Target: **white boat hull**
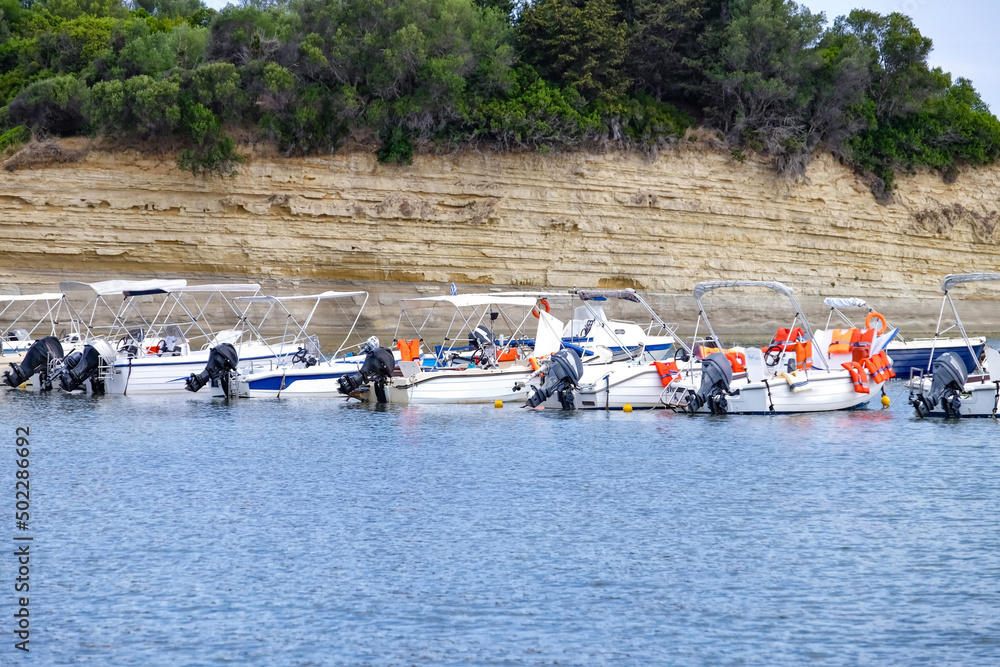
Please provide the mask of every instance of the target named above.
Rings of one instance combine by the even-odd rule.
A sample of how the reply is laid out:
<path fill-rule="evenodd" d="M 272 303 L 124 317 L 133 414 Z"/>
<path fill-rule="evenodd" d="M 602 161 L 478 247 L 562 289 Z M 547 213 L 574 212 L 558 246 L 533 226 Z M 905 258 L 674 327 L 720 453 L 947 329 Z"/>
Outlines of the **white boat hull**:
<path fill-rule="evenodd" d="M 994 416 L 1000 403 L 1000 381 L 988 379 L 969 381 L 964 386 L 960 398 L 959 417 L 989 417 Z M 909 384 L 924 382 L 924 393 L 929 393 L 932 382 L 930 375 L 923 378 L 914 378 Z M 924 416 L 929 417 L 947 417 L 946 411 L 939 404 Z"/>
<path fill-rule="evenodd" d="M 463 404 L 492 403 L 497 400 L 508 401 L 524 401 L 528 392 L 526 384 L 533 371 L 530 367 L 519 366 L 503 369 L 466 369 L 423 371 L 409 378 L 393 378 L 387 388 L 388 402 L 403 404 Z M 518 390 L 514 389 L 515 383 L 523 386 Z"/>
<path fill-rule="evenodd" d="M 252 398 L 278 398 L 288 396 L 342 396 L 339 392 L 339 378 L 345 374 L 357 372 L 366 357 L 362 355 L 348 359 L 340 359 L 310 367 L 285 366 L 260 372 L 241 374 L 239 380 L 239 395 Z"/>
<path fill-rule="evenodd" d="M 105 393 L 119 395 L 176 393 L 185 392 L 185 380 L 192 374 L 199 374 L 205 369 L 210 350 L 198 350 L 186 355 L 174 357 L 149 355 L 115 362 L 111 376 L 105 380 Z M 239 360 L 239 370 L 244 373 L 275 368 L 281 359 L 296 352 L 298 347 L 293 345 L 267 346 L 252 344 L 236 345 Z"/>
<path fill-rule="evenodd" d="M 581 388 L 577 393 L 576 405 L 578 409 L 600 409 L 615 410 L 622 409 L 626 404 L 635 409 L 666 408 L 665 397 L 669 392 L 667 388 L 663 387 L 661 377 L 653 365 L 630 365 L 607 372 L 591 383 L 582 383 Z"/>
<path fill-rule="evenodd" d="M 808 370 L 809 390 L 794 393 L 785 379 L 778 376 L 755 382 L 749 382 L 744 374 L 737 375 L 729 388 L 733 395 L 727 396 L 730 414 L 746 414 L 800 413 L 849 409 L 861 406 L 880 394 L 882 384 L 869 379 L 869 393 L 856 393 L 848 370 Z M 654 366 L 631 366 L 617 369 L 600 378 L 592 384 L 583 386 L 577 393 L 576 404 L 577 409 L 597 409 L 620 410 L 627 404 L 634 409 L 666 408 L 671 395 L 684 389 L 698 390 L 700 383 L 700 373 L 696 371 L 692 374 L 682 371 L 684 378 L 664 388 L 659 374 Z"/>
<path fill-rule="evenodd" d="M 880 395 L 883 384 L 869 379 L 869 393 L 856 392 L 848 370 L 838 371 L 809 371 L 809 390 L 795 393 L 783 378 L 777 377 L 754 383 L 734 380 L 731 386 L 732 395 L 727 396 L 730 414 L 784 414 L 844 410 L 860 407 Z M 709 412 L 708 406 L 703 406 L 698 412 Z"/>

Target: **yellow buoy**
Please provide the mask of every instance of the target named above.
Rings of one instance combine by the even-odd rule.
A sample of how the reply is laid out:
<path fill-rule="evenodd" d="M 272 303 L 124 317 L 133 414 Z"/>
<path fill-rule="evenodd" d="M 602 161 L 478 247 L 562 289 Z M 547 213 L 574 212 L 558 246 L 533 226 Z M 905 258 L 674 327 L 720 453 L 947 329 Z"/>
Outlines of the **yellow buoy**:
<path fill-rule="evenodd" d="M 498 399 L 497 399 L 494 404 L 495 409 L 496 408 L 502 408 L 503 404 L 502 400 Z"/>
<path fill-rule="evenodd" d="M 890 406 L 890 399 L 887 395 L 883 395 L 881 399 L 881 404 L 886 408 Z"/>
<path fill-rule="evenodd" d="M 626 403 L 623 407 L 623 412 L 630 413 L 633 411 L 631 404 Z"/>

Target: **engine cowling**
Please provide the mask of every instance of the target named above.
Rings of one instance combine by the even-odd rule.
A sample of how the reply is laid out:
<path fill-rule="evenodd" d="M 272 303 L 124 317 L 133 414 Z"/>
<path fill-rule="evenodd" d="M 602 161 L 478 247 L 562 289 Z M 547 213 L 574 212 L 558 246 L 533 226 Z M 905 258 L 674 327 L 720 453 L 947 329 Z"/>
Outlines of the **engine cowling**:
<path fill-rule="evenodd" d="M 235 347 L 229 343 L 221 343 L 210 350 L 205 370 L 198 374 L 190 374 L 185 383 L 186 389 L 193 392 L 197 392 L 211 380 L 221 382 L 225 395 L 229 395 L 229 380 L 235 374 L 239 364 L 239 359 Z"/>
<path fill-rule="evenodd" d="M 726 398 L 732 381 L 733 370 L 731 360 L 723 353 L 715 351 L 702 361 L 702 370 L 701 383 L 697 392 L 691 392 L 688 398 L 687 408 L 692 414 L 707 404 L 711 413 L 716 414 L 725 414 L 728 410 L 728 402 Z"/>
<path fill-rule="evenodd" d="M 577 388 L 583 373 L 583 364 L 575 350 L 564 348 L 552 354 L 548 359 L 544 377 L 541 386 L 534 388 L 526 403 L 528 407 L 535 408 L 541 405 L 553 394 L 558 394 L 563 409 L 574 409 L 573 390 Z"/>
<path fill-rule="evenodd" d="M 42 390 L 51 389 L 51 379 L 49 375 L 49 369 L 64 356 L 62 347 L 58 339 L 53 336 L 47 336 L 33 343 L 26 353 L 20 365 L 10 363 L 10 368 L 4 372 L 3 382 L 10 387 L 17 387 L 29 380 L 34 374 L 39 374 L 39 380 Z"/>
<path fill-rule="evenodd" d="M 391 350 L 384 347 L 377 347 L 367 351 L 365 360 L 358 372 L 342 375 L 338 381 L 338 392 L 347 396 L 355 395 L 365 384 L 372 383 L 378 403 L 388 402 L 385 392 L 385 386 L 395 369 L 395 360 Z"/>
<path fill-rule="evenodd" d="M 921 392 L 910 396 L 909 402 L 914 406 L 918 416 L 926 417 L 939 403 L 947 417 L 956 417 L 960 415 L 961 399 L 961 394 L 968 379 L 968 370 L 960 356 L 952 352 L 948 352 L 935 359 L 932 365 L 932 383 L 928 393 Z"/>
<path fill-rule="evenodd" d="M 106 341 L 98 339 L 85 346 L 82 351 L 76 351 L 65 357 L 59 377 L 60 385 L 64 391 L 70 392 L 80 388 L 89 380 L 93 393 L 104 393 L 103 378 L 99 377 L 102 368 L 109 369 L 115 361 L 115 352 Z"/>

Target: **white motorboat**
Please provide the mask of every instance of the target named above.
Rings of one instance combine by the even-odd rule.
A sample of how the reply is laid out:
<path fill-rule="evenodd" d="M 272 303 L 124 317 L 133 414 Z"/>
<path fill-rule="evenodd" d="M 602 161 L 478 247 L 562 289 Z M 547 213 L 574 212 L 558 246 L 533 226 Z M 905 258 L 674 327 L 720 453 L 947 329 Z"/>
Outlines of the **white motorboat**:
<path fill-rule="evenodd" d="M 82 312 L 93 336 L 87 342 L 106 341 L 114 359 L 106 359 L 106 352 L 101 352 L 101 366 L 91 377 L 90 390 L 123 395 L 142 393 L 178 393 L 184 391 L 190 377 L 204 371 L 213 349 L 224 344 L 231 345 L 238 356 L 238 367 L 245 371 L 271 366 L 296 352 L 297 346 L 281 344 L 272 345 L 261 339 L 252 328 L 241 321 L 241 312 L 232 299 L 239 294 L 256 295 L 260 289 L 258 284 L 227 284 L 187 285 L 185 280 L 115 281 L 93 283 L 64 282 L 61 286 L 65 292 L 87 292 L 90 296 Z M 212 317 L 230 317 L 237 328 L 214 331 L 208 321 Z M 103 315 L 111 314 L 111 325 L 101 324 Z M 123 297 L 121 305 L 116 307 L 109 299 Z M 63 389 L 74 390 L 85 387 L 64 384 Z"/>
<path fill-rule="evenodd" d="M 38 372 L 45 376 L 40 386 L 49 386 L 49 380 L 54 374 L 63 356 L 83 346 L 84 334 L 80 316 L 62 293 L 42 293 L 23 295 L 0 295 L 0 361 L 10 366 L 4 373 L 4 383 L 12 387 L 35 388 L 33 378 Z M 40 353 L 33 356 L 33 362 L 23 366 L 26 354 L 39 341 L 46 338 L 52 339 L 37 347 Z"/>
<path fill-rule="evenodd" d="M 995 417 L 1000 403 L 1000 352 L 987 345 L 980 355 L 976 353 L 975 340 L 968 336 L 951 294 L 952 289 L 967 283 L 1000 281 L 1000 273 L 971 273 L 967 274 L 950 274 L 942 281 L 943 299 L 936 330 L 942 334 L 956 328 L 961 335 L 968 356 L 951 351 L 935 356 L 930 372 L 914 371 L 907 384 L 910 389 L 909 401 L 919 417 Z M 946 305 L 950 306 L 954 321 L 947 329 L 942 330 Z M 973 363 L 966 362 L 970 357 Z"/>
<path fill-rule="evenodd" d="M 640 357 L 651 359 L 664 359 L 676 342 L 676 325 L 665 323 L 634 288 L 617 290 L 607 289 L 578 290 L 574 289 L 567 292 L 503 292 L 503 296 L 526 296 L 538 299 L 539 308 L 550 312 L 550 301 L 558 308 L 568 296 L 571 308 L 578 298 L 581 304 L 573 308 L 571 317 L 564 326 L 561 335 L 562 344 L 582 354 L 587 350 L 605 348 L 610 351 L 615 361 L 630 360 Z M 639 317 L 648 321 L 644 324 L 619 317 L 609 317 L 603 305 L 613 301 L 621 305 L 638 304 L 632 310 L 639 313 Z"/>
<path fill-rule="evenodd" d="M 937 336 L 926 338 L 917 338 L 905 339 L 898 333 L 896 338 L 890 342 L 886 349 L 888 356 L 892 359 L 894 372 L 900 377 L 908 377 L 913 370 L 929 371 L 934 360 L 946 353 L 950 352 L 958 354 L 967 367 L 971 368 L 982 353 L 986 343 L 985 336 L 970 337 L 967 343 L 963 338 Z M 873 321 L 880 320 L 883 328 L 888 326 L 885 317 L 862 299 L 854 298 L 827 298 L 823 301 L 830 309 L 827 324 L 828 330 L 834 315 L 849 327 L 856 327 L 854 323 L 843 311 L 850 308 L 865 310 L 865 329 Z"/>
<path fill-rule="evenodd" d="M 702 299 L 709 292 L 720 289 L 743 288 L 764 288 L 786 297 L 792 306 L 794 318 L 789 329 L 780 329 L 767 349 L 749 348 L 726 350 L 721 344 L 715 345 L 720 351 L 709 350 L 704 354 L 700 373 L 690 373 L 675 382 L 666 403 L 670 407 L 692 412 L 764 414 L 813 412 L 854 408 L 866 404 L 882 387 L 892 374 L 891 361 L 883 351 L 896 334 L 896 329 L 830 329 L 813 331 L 795 298 L 792 289 L 777 281 L 722 281 L 701 283 L 695 287 L 694 296 L 699 308 L 699 322 L 704 319 L 712 341 L 719 341 L 705 310 Z"/>
<path fill-rule="evenodd" d="M 893 329 L 879 334 L 873 329 L 863 330 L 852 347 L 853 332 L 838 330 L 813 331 L 789 287 L 774 281 L 724 281 L 698 284 L 693 292 L 700 311 L 692 346 L 679 350 L 674 361 L 661 361 L 617 367 L 590 383 L 582 383 L 576 397 L 576 406 L 585 409 L 621 409 L 627 404 L 634 408 L 668 408 L 698 412 L 769 413 L 807 412 L 853 408 L 868 402 L 881 388 L 891 371 L 891 361 L 881 352 L 896 333 Z M 724 348 L 707 315 L 701 300 L 706 293 L 723 288 L 764 288 L 786 297 L 792 305 L 794 316 L 791 326 L 778 331 L 768 348 L 738 347 Z M 710 335 L 699 344 L 698 329 L 703 319 Z"/>
<path fill-rule="evenodd" d="M 574 309 L 573 319 L 563 329 L 562 344 L 583 353 L 587 348 L 574 347 L 574 343 L 582 343 L 590 349 L 611 351 L 612 358 L 589 359 L 585 356 L 578 378 L 572 380 L 578 390 L 571 393 L 564 389 L 551 389 L 551 368 L 545 364 L 531 378 L 531 385 L 540 390 L 550 383 L 543 401 L 533 394 L 527 404 L 534 407 L 593 409 L 621 408 L 626 404 L 656 404 L 664 388 L 658 369 L 676 368 L 676 363 L 665 358 L 672 348 L 690 357 L 691 349 L 677 337 L 675 324 L 666 324 L 633 289 L 620 290 L 575 290 L 570 293 L 583 300 L 583 305 Z M 631 322 L 606 318 L 602 302 L 617 300 L 639 303 L 650 316 L 650 324 L 643 328 Z M 595 388 L 603 384 L 602 403 L 598 404 Z M 562 369 L 569 376 L 576 375 L 569 364 Z"/>
<path fill-rule="evenodd" d="M 560 350 L 563 323 L 551 315 L 535 296 L 499 294 L 444 295 L 401 300 L 401 311 L 394 339 L 399 353 L 394 370 L 386 364 L 381 365 L 383 377 L 372 377 L 364 369 L 356 375 L 345 376 L 342 392 L 361 399 L 373 395 L 379 402 L 432 404 L 437 403 L 488 403 L 524 399 L 529 391 L 527 381 L 538 365 L 537 358 Z M 441 344 L 426 352 L 421 349 L 433 331 L 444 331 Z M 535 337 L 531 340 L 523 334 L 534 316 L 537 320 Z M 402 339 L 401 332 L 411 329 L 417 338 Z M 592 352 L 586 356 L 597 357 L 598 353 Z"/>
<path fill-rule="evenodd" d="M 82 340 L 80 318 L 63 293 L 41 293 L 22 295 L 0 295 L 0 359 L 7 363 L 18 363 L 34 341 L 45 336 L 54 336 L 60 339 L 60 343 L 72 345 Z"/>
<path fill-rule="evenodd" d="M 243 397 L 264 397 L 275 398 L 306 395 L 311 396 L 320 395 L 339 396 L 339 380 L 342 375 L 359 371 L 366 358 L 366 352 L 380 346 L 377 337 L 352 346 L 351 341 L 369 296 L 365 291 L 336 292 L 328 291 L 321 294 L 278 297 L 261 295 L 235 298 L 237 302 L 246 305 L 245 316 L 253 304 L 266 306 L 267 310 L 253 328 L 259 333 L 265 330 L 267 321 L 276 316 L 284 322 L 284 331 L 280 340 L 296 346 L 296 353 L 277 362 L 273 367 L 257 368 L 247 372 L 238 372 L 236 395 Z M 344 309 L 345 318 L 351 321 L 350 329 L 337 350 L 329 358 L 323 355 L 316 336 L 308 334 L 308 328 L 320 304 L 353 304 L 358 297 L 363 300 L 353 317 Z M 309 303 L 313 305 L 300 325 L 289 308 L 294 304 Z M 213 396 L 219 396 L 222 388 L 213 386 Z"/>
<path fill-rule="evenodd" d="M 663 321 L 641 296 L 631 288 L 619 290 L 600 289 L 586 290 L 572 290 L 570 294 L 580 299 L 583 304 L 574 308 L 572 318 L 566 324 L 562 333 L 563 345 L 573 345 L 583 349 L 607 348 L 612 353 L 614 361 L 631 360 L 641 357 L 658 360 L 665 358 L 676 342 L 676 326 Z M 603 304 L 610 301 L 639 304 L 649 319 L 647 324 L 643 325 L 622 319 L 608 318 Z"/>

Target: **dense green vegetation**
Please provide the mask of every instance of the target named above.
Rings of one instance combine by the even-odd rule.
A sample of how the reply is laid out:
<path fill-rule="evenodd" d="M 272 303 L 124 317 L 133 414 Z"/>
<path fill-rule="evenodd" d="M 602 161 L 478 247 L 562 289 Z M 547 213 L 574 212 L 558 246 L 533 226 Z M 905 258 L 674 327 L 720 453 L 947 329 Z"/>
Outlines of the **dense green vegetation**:
<path fill-rule="evenodd" d="M 832 21 L 788 0 L 535 0 L 522 5 L 512 0 L 253 0 L 216 12 L 193 0 L 0 0 L 0 152 L 33 136 L 99 135 L 120 140 L 155 140 L 180 149 L 179 165 L 196 173 L 231 174 L 242 160 L 232 136 L 272 139 L 286 154 L 334 151 L 349 139 L 375 141 L 381 161 L 410 162 L 416 147 L 445 150 L 474 143 L 502 150 L 524 148 L 542 151 L 579 144 L 619 145 L 653 151 L 682 137 L 687 127 L 701 125 L 717 130 L 739 160 L 750 150 L 770 157 L 783 175 L 801 176 L 816 150 L 828 150 L 869 177 L 876 193 L 891 192 L 895 173 L 926 165 L 953 179 L 961 166 L 989 164 L 1000 156 L 1000 126 L 968 81 L 927 66 L 931 43 L 906 16 L 858 10 Z"/>

